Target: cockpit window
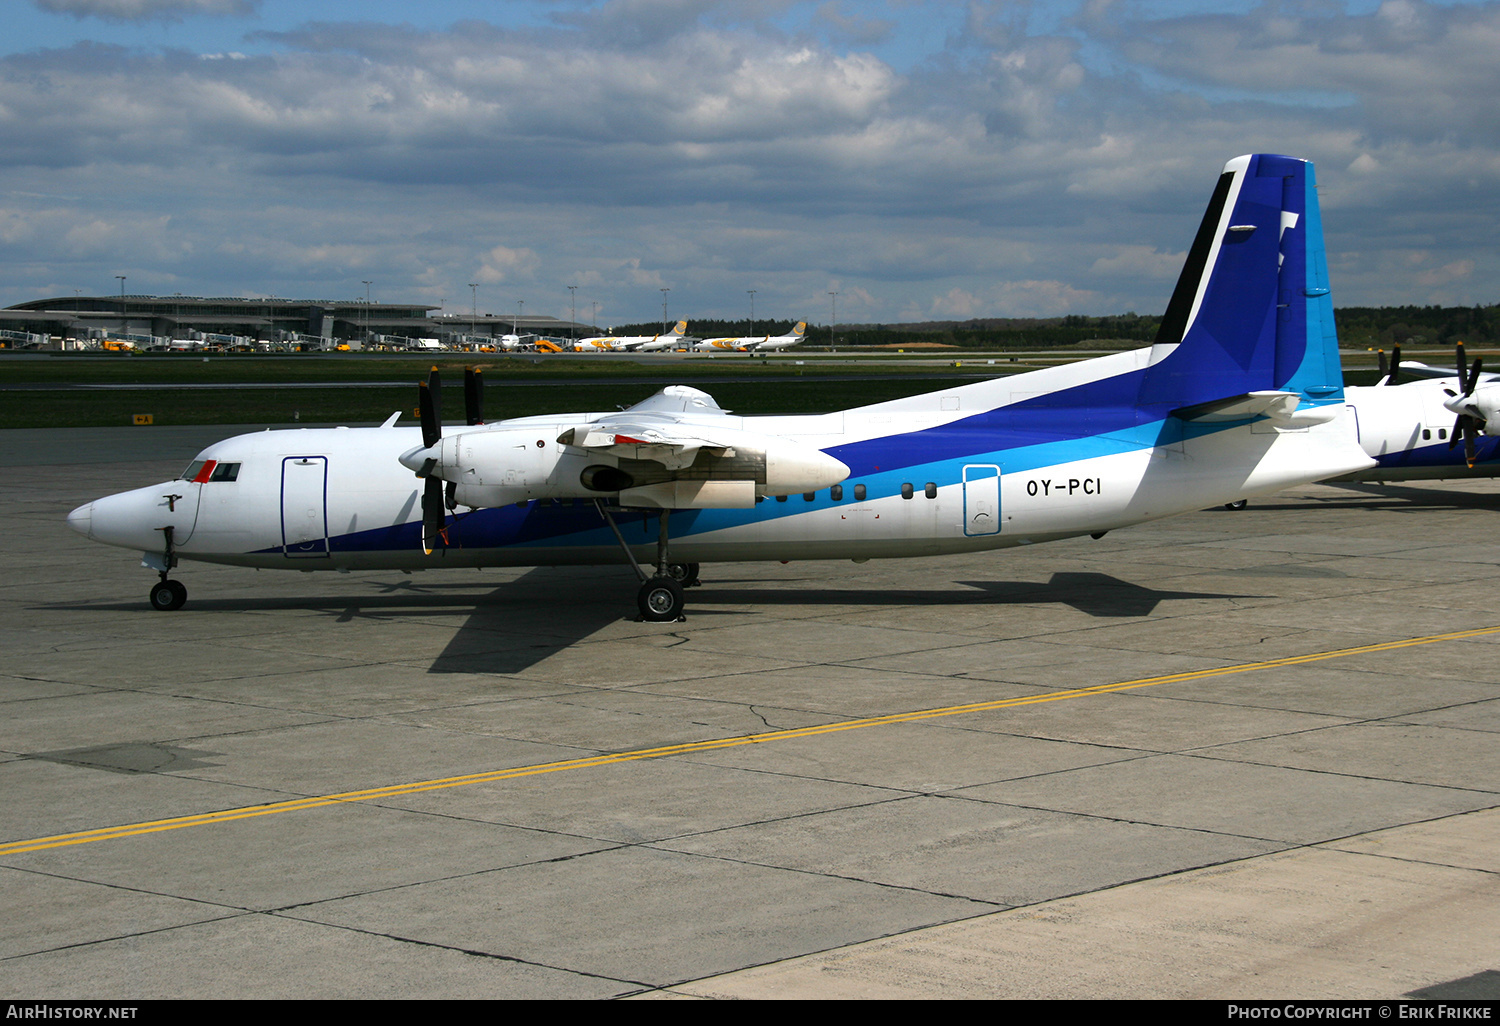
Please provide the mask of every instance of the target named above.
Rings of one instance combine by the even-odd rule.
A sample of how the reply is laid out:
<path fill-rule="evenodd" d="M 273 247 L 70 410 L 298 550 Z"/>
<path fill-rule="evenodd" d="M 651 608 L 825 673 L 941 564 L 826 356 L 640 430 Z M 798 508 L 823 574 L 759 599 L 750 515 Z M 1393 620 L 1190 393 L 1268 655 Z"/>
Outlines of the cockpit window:
<path fill-rule="evenodd" d="M 217 482 L 236 482 L 241 464 L 237 462 L 233 463 L 210 460 L 195 460 L 185 469 L 180 479 L 196 483 Z"/>

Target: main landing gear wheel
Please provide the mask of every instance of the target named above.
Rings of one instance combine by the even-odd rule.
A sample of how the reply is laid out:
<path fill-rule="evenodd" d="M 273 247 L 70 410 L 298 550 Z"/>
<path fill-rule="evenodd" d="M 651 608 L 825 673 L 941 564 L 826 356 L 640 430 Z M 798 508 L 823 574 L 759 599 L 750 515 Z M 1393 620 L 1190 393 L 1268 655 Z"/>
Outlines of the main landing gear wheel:
<path fill-rule="evenodd" d="M 655 576 L 643 583 L 638 593 L 638 606 L 643 620 L 650 622 L 669 622 L 681 619 L 684 606 L 684 596 L 683 587 L 675 578 L 664 576 Z"/>
<path fill-rule="evenodd" d="M 700 563 L 671 563 L 666 566 L 666 575 L 677 581 L 685 587 L 691 587 L 701 584 L 699 577 Z"/>
<path fill-rule="evenodd" d="M 150 603 L 154 609 L 162 611 L 171 611 L 179 609 L 185 604 L 187 594 L 185 586 L 178 581 L 164 580 L 152 587 L 149 596 Z"/>
<path fill-rule="evenodd" d="M 1224 504 L 1225 510 L 1238 511 L 1245 509 L 1248 504 L 1248 500 L 1243 499 Z"/>

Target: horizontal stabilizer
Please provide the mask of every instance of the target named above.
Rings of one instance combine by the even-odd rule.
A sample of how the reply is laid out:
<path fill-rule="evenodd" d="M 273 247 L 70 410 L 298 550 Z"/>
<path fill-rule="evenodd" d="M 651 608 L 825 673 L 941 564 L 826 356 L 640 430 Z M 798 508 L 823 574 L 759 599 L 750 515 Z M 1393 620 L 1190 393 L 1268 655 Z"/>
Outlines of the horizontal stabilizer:
<path fill-rule="evenodd" d="M 1326 406 L 1297 410 L 1302 398 L 1298 393 L 1282 391 L 1257 391 L 1233 397 L 1197 404 L 1172 411 L 1172 416 L 1181 420 L 1199 423 L 1223 423 L 1247 420 L 1257 417 L 1266 417 L 1279 427 L 1298 428 L 1331 421 L 1337 413 L 1337 409 Z"/>

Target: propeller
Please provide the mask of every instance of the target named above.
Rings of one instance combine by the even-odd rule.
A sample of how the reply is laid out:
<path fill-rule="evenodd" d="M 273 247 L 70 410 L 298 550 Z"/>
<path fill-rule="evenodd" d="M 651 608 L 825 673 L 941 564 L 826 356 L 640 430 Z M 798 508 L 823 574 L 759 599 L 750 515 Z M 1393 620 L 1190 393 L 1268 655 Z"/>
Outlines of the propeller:
<path fill-rule="evenodd" d="M 1454 448 L 1462 436 L 1467 466 L 1472 469 L 1476 461 L 1475 438 L 1484 425 L 1484 418 L 1475 416 L 1472 394 L 1480 379 L 1482 368 L 1482 358 L 1477 357 L 1470 368 L 1466 366 L 1466 356 L 1463 343 L 1458 342 L 1456 348 L 1457 378 L 1462 391 L 1461 395 L 1449 389 L 1444 390 L 1452 397 L 1444 403 L 1445 407 L 1457 415 L 1449 441 L 1449 449 Z"/>
<path fill-rule="evenodd" d="M 482 408 L 482 374 L 480 369 L 475 367 L 465 367 L 465 400 L 466 420 L 467 426 L 478 426 L 484 423 Z"/>
<path fill-rule="evenodd" d="M 403 454 L 400 462 L 414 470 L 417 477 L 425 479 L 421 503 L 423 549 L 429 555 L 439 546 L 446 547 L 448 543 L 447 512 L 456 508 L 456 483 L 445 482 L 434 473 L 440 461 L 442 436 L 441 397 L 441 383 L 439 369 L 433 366 L 426 382 L 419 382 L 418 408 L 422 433 L 422 448 Z M 464 388 L 466 421 L 470 427 L 484 424 L 482 408 L 482 377 L 479 368 L 466 367 Z"/>
<path fill-rule="evenodd" d="M 1384 349 L 1378 351 L 1379 371 L 1382 381 L 1380 383 L 1388 386 L 1397 384 L 1397 378 L 1400 370 L 1401 360 L 1401 353 L 1400 344 L 1395 344 L 1393 348 L 1390 364 L 1388 369 Z"/>
<path fill-rule="evenodd" d="M 428 381 L 419 383 L 419 412 L 424 450 L 423 462 L 415 474 L 425 480 L 421 503 L 422 517 L 422 544 L 425 553 L 429 555 L 441 544 L 445 545 L 444 529 L 446 516 L 444 505 L 444 482 L 432 473 L 439 461 L 436 453 L 442 437 L 440 394 L 440 373 L 435 365 L 430 371 Z"/>

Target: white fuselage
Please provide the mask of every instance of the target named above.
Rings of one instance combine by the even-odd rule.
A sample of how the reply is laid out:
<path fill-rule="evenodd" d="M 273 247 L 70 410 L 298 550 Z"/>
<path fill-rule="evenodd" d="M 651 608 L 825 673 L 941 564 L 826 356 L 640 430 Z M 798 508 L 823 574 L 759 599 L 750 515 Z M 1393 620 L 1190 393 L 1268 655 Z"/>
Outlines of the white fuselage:
<path fill-rule="evenodd" d="M 664 417 L 677 431 L 721 429 L 789 443 L 795 450 L 859 455 L 848 478 L 831 487 L 786 496 L 764 491 L 746 508 L 673 510 L 671 557 L 684 561 L 897 557 L 1000 548 L 1104 531 L 1360 469 L 1370 463 L 1352 444 L 1352 428 L 1342 416 L 1318 427 L 1284 431 L 1259 421 L 1197 434 L 1177 430 L 1170 420 L 1074 438 L 1009 431 L 994 433 L 983 413 L 1027 400 L 1040 385 L 1064 385 L 1144 365 L 1151 351 L 1141 351 L 827 415 L 747 418 L 684 412 Z M 628 463 L 559 444 L 559 436 L 607 414 L 523 418 L 459 431 L 457 440 L 502 436 L 517 454 L 500 473 L 508 503 L 450 517 L 454 541 L 429 557 L 419 539 L 421 481 L 397 459 L 422 443 L 416 428 L 274 430 L 230 438 L 206 449 L 198 459 L 233 469 L 232 480 L 213 480 L 214 470 L 101 499 L 74 511 L 69 524 L 95 540 L 148 553 L 165 553 L 165 527 L 172 527 L 172 554 L 182 559 L 301 570 L 619 563 L 625 556 L 592 502 L 621 503 L 621 492 L 592 491 L 579 484 L 582 467 Z M 655 510 L 622 512 L 628 543 L 645 559 L 656 549 Z"/>

